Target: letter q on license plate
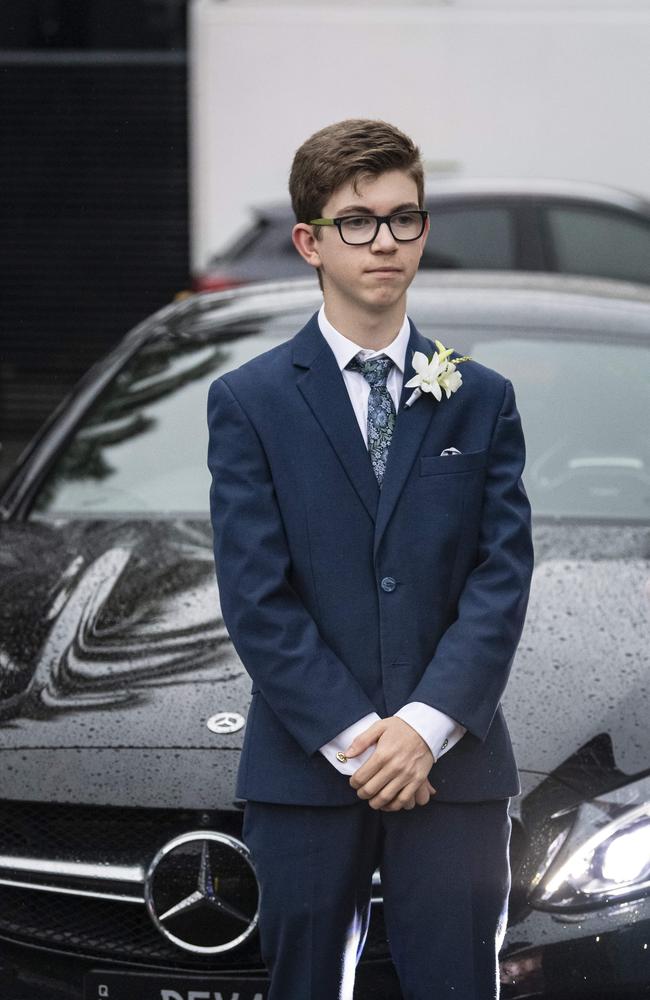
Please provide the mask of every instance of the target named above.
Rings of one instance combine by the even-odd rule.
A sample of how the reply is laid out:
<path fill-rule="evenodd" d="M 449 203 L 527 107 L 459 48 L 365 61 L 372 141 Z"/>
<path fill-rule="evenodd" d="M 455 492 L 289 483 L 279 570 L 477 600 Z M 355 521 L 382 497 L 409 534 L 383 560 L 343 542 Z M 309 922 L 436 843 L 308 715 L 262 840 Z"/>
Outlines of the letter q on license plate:
<path fill-rule="evenodd" d="M 202 978 L 188 976 L 180 977 L 173 974 L 122 973 L 94 971 L 84 977 L 84 1000 L 267 1000 L 269 978 L 245 978 L 229 979 L 220 977 Z"/>

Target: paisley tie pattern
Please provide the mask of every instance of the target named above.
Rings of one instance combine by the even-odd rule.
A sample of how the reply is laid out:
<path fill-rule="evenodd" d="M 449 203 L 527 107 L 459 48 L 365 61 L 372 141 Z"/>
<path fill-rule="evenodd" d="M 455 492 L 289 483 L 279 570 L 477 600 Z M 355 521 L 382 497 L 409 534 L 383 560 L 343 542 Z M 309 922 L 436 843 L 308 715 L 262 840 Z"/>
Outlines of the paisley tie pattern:
<path fill-rule="evenodd" d="M 362 362 L 357 355 L 346 365 L 347 369 L 360 372 L 370 385 L 367 422 L 368 446 L 372 467 L 380 487 L 385 473 L 388 451 L 396 418 L 395 407 L 391 395 L 386 386 L 387 377 L 394 362 L 384 354 Z"/>

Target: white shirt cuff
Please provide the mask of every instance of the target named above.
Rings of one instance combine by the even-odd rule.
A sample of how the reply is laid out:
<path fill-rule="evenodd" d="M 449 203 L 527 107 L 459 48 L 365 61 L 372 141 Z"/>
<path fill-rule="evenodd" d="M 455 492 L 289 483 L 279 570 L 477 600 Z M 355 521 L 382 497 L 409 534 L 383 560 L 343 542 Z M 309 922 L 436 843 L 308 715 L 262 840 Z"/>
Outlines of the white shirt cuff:
<path fill-rule="evenodd" d="M 425 703 L 415 701 L 404 705 L 395 715 L 401 718 L 415 729 L 428 745 L 436 761 L 456 744 L 467 731 L 465 727 L 437 709 Z"/>
<path fill-rule="evenodd" d="M 368 714 L 342 731 L 328 743 L 319 748 L 321 752 L 332 765 L 343 774 L 352 775 L 371 755 L 378 744 L 374 743 L 361 753 L 345 762 L 340 761 L 335 757 L 338 751 L 344 752 L 358 735 L 366 730 L 376 721 L 380 721 L 380 717 L 375 711 Z"/>

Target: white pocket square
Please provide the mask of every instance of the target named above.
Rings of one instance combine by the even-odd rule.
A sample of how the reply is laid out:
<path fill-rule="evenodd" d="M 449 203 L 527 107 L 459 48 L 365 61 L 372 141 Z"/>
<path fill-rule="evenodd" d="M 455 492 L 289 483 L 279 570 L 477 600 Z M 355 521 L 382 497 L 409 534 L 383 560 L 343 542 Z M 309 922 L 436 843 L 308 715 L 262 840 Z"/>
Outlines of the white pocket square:
<path fill-rule="evenodd" d="M 459 450 L 454 447 L 449 447 L 444 449 L 441 453 L 442 456 L 449 455 L 458 454 L 462 454 Z"/>

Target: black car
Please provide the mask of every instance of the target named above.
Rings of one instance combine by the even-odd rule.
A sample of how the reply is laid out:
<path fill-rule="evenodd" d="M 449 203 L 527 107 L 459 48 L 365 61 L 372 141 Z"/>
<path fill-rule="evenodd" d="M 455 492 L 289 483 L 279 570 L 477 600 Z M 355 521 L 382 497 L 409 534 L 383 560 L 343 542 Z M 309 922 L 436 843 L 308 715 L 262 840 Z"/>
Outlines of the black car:
<path fill-rule="evenodd" d="M 543 271 L 610 278 L 650 284 L 650 202 L 634 193 L 600 184 L 552 179 L 492 179 L 432 180 L 427 186 L 425 205 L 431 216 L 431 225 L 419 269 L 466 269 Z M 291 234 L 296 219 L 287 200 L 254 207 L 250 224 L 192 280 L 196 291 L 221 290 L 253 281 L 312 275 L 315 281 L 314 268 L 303 260 L 292 243 Z"/>
<path fill-rule="evenodd" d="M 206 390 L 215 377 L 295 334 L 321 305 L 320 292 L 309 279 L 192 296 L 166 307 L 136 328 L 75 387 L 25 454 L 0 499 L 0 996 L 4 1000 L 265 1000 L 268 981 L 258 948 L 256 874 L 241 835 L 243 802 L 233 796 L 251 684 L 221 620 L 213 559 L 207 462 Z M 512 800 L 511 887 L 508 930 L 499 956 L 503 1000 L 637 997 L 650 995 L 650 682 L 649 677 L 650 559 L 650 288 L 562 276 L 465 273 L 419 273 L 408 293 L 408 311 L 421 331 L 501 372 L 514 382 L 527 445 L 524 481 L 532 506 L 536 562 L 526 622 L 504 700 L 521 776 L 522 794 Z M 400 1000 L 384 925 L 380 870 L 374 876 L 372 919 L 354 990 L 358 1000 Z"/>

